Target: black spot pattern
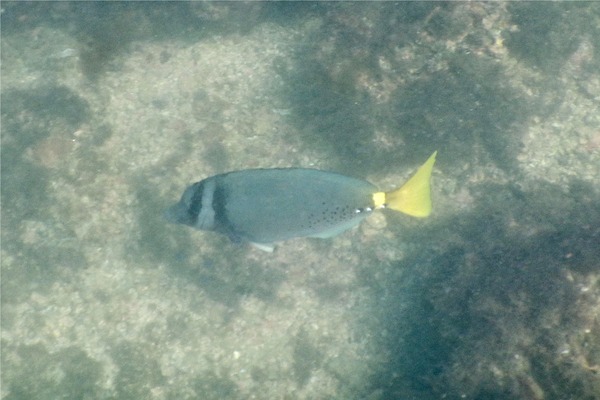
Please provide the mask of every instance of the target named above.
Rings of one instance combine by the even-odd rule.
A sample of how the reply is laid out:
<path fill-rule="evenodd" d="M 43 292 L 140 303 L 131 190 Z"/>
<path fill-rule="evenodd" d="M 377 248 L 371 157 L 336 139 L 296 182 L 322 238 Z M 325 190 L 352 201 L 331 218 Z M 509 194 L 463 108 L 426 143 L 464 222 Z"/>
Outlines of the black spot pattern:
<path fill-rule="evenodd" d="M 333 227 L 344 223 L 356 218 L 361 214 L 370 212 L 373 210 L 369 207 L 360 207 L 360 208 L 346 204 L 347 205 L 333 205 L 322 202 L 323 209 L 319 212 L 312 212 L 308 214 L 307 223 L 307 228 L 313 230 L 320 230 L 326 227 Z"/>

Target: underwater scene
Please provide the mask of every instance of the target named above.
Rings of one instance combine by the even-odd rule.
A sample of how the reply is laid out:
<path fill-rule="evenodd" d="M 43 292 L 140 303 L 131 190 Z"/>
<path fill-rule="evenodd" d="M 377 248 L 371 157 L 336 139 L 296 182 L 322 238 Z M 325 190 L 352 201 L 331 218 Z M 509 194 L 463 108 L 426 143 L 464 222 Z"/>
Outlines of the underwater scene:
<path fill-rule="evenodd" d="M 1 6 L 1 399 L 324 399 L 409 400 L 464 399 L 595 400 L 600 396 L 600 2 L 5 2 Z M 411 216 L 392 207 L 398 189 L 416 175 L 431 201 Z M 287 175 L 250 172 L 263 168 L 295 168 Z M 373 194 L 372 203 L 353 204 Z"/>

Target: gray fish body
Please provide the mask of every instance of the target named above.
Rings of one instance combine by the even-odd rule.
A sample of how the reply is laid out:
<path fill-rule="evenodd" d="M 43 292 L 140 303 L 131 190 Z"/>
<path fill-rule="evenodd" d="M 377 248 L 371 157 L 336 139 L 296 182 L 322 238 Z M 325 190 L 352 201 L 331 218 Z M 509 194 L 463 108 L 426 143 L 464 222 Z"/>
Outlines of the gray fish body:
<path fill-rule="evenodd" d="M 265 169 L 245 170 L 214 176 L 194 184 L 187 188 L 179 202 L 167 210 L 166 216 L 169 221 L 184 224 L 200 230 L 211 230 L 225 234 L 236 241 L 248 241 L 270 249 L 273 243 L 296 237 L 317 237 L 324 238 L 334 236 L 356 225 L 371 213 L 373 193 L 377 192 L 377 188 L 368 182 L 334 173 L 310 169 L 288 168 L 290 169 Z"/>

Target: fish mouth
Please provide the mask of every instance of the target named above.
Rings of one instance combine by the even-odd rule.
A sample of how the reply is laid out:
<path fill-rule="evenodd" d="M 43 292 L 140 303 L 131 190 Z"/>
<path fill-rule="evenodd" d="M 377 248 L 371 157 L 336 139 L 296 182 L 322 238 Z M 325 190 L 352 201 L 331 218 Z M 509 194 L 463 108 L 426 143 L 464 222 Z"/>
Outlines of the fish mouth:
<path fill-rule="evenodd" d="M 168 223 L 179 224 L 183 224 L 190 225 L 190 217 L 186 207 L 182 203 L 178 203 L 168 208 L 163 212 L 163 216 Z"/>

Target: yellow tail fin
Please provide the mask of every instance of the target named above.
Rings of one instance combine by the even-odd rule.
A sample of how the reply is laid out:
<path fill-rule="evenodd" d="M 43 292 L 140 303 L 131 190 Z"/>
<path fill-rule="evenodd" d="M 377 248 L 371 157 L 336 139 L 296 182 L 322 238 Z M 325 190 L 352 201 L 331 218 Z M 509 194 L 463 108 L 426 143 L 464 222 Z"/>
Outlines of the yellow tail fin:
<path fill-rule="evenodd" d="M 437 152 L 436 150 L 428 159 L 406 183 L 398 189 L 385 194 L 385 202 L 387 207 L 415 217 L 427 217 L 431 213 L 430 180 Z"/>

